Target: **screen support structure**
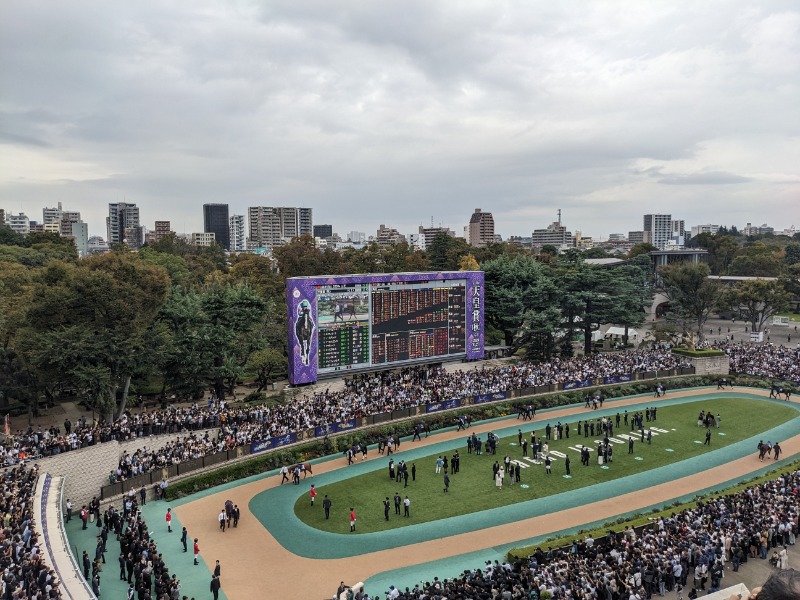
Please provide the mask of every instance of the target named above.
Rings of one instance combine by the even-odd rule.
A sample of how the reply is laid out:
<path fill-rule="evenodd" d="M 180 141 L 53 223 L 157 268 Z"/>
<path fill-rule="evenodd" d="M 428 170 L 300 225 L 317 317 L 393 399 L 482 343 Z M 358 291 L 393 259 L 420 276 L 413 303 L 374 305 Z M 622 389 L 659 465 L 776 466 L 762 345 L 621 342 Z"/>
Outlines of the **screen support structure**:
<path fill-rule="evenodd" d="M 291 385 L 302 385 L 316 382 L 319 376 L 344 375 L 375 368 L 393 368 L 409 364 L 417 364 L 461 357 L 470 360 L 482 359 L 484 354 L 484 273 L 480 271 L 458 271 L 454 272 L 439 272 L 376 274 L 288 278 L 286 284 L 289 361 L 289 380 Z M 464 282 L 463 306 L 456 312 L 464 316 L 464 351 L 433 356 L 417 360 L 395 362 L 387 361 L 373 362 L 372 357 L 373 290 L 402 289 L 404 285 L 413 290 L 425 289 L 427 283 L 431 289 L 456 285 L 459 280 Z M 331 338 L 330 331 L 337 327 L 347 327 L 357 331 L 357 340 L 368 345 L 367 349 L 361 347 L 348 349 L 348 357 L 355 354 L 359 363 L 340 370 L 320 367 L 320 332 L 329 343 Z M 322 363 L 330 363 L 329 356 Z M 363 325 L 368 322 L 369 329 Z"/>

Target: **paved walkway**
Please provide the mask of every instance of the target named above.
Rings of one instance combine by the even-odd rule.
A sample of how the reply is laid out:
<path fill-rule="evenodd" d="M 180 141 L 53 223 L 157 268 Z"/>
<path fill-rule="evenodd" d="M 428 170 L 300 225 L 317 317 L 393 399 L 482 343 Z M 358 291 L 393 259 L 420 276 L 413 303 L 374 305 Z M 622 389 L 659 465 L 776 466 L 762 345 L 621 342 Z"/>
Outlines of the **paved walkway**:
<path fill-rule="evenodd" d="M 474 567 L 490 548 L 491 555 L 497 558 L 510 547 L 552 536 L 554 533 L 587 526 L 587 509 L 584 503 L 476 530 L 452 529 L 445 523 L 427 524 L 425 539 L 407 547 L 401 540 L 413 527 L 383 533 L 381 547 L 367 550 L 369 535 L 350 536 L 324 533 L 305 527 L 288 527 L 295 539 L 291 544 L 299 553 L 292 553 L 246 509 L 252 504 L 266 502 L 266 511 L 282 512 L 286 507 L 271 493 L 255 499 L 264 491 L 279 487 L 280 477 L 268 474 L 222 486 L 174 503 L 174 511 L 179 521 L 187 526 L 191 536 L 200 538 L 205 560 L 211 566 L 218 557 L 223 565 L 223 589 L 231 600 L 249 598 L 260 589 L 283 589 L 286 598 L 330 598 L 340 580 L 351 583 L 371 577 L 369 591 L 382 593 L 389 578 L 380 574 L 388 570 L 393 584 L 412 584 L 427 575 L 451 576 L 468 567 Z M 691 498 L 697 491 L 722 486 L 765 469 L 766 464 L 755 460 L 751 449 L 746 456 L 724 461 L 698 473 L 683 473 L 641 489 L 634 487 L 594 502 L 590 509 L 591 521 L 600 523 L 622 514 L 637 512 L 681 498 Z M 242 507 L 243 518 L 238 529 L 222 533 L 218 530 L 216 516 L 227 498 Z M 459 443 L 465 434 L 450 430 L 415 443 L 404 441 L 400 455 L 426 447 L 425 455 L 431 452 L 434 444 Z M 337 478 L 355 474 L 353 467 L 345 471 L 346 461 L 338 455 L 314 464 L 314 482 L 328 473 Z M 534 423 L 540 429 L 545 419 L 553 421 L 587 413 L 582 407 L 574 406 L 541 412 Z M 656 403 L 650 395 L 607 401 L 605 410 L 615 413 L 619 408 Z M 794 420 L 792 435 L 781 439 L 785 458 L 800 454 L 800 428 Z M 702 398 L 716 391 L 711 388 L 671 393 L 661 403 Z M 509 427 L 516 429 L 522 422 L 511 418 L 506 421 L 482 422 L 473 428 L 478 433 Z M 767 393 L 746 388 L 726 390 L 726 395 L 767 397 Z M 304 492 L 307 486 L 283 486 L 285 490 L 274 490 L 288 496 Z M 378 454 L 372 450 L 370 460 L 357 468 L 368 468 Z M 314 558 L 337 554 L 338 558 Z M 181 578 L 181 569 L 173 567 Z"/>

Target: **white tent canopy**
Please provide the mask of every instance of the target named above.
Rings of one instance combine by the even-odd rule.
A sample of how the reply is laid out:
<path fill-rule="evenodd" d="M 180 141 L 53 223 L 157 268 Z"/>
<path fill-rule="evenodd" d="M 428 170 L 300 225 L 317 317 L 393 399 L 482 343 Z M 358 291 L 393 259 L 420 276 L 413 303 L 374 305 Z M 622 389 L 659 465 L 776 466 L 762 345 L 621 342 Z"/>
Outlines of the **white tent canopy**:
<path fill-rule="evenodd" d="M 612 326 L 605 332 L 605 336 L 616 336 L 623 337 L 625 334 L 625 328 L 623 327 Z M 638 331 L 632 328 L 628 328 L 628 334 L 629 338 L 634 339 L 638 338 Z"/>

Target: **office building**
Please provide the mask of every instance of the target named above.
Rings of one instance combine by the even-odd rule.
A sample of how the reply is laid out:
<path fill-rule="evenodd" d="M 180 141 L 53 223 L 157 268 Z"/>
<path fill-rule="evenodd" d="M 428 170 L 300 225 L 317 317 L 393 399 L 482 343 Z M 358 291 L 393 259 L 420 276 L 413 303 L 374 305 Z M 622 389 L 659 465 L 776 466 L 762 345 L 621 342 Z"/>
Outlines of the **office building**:
<path fill-rule="evenodd" d="M 217 243 L 216 238 L 214 232 L 197 232 L 191 234 L 191 245 L 195 246 L 204 247 L 209 247 L 216 243 Z"/>
<path fill-rule="evenodd" d="M 323 239 L 325 239 L 333 237 L 333 232 L 332 225 L 328 224 L 324 224 L 320 225 L 313 225 L 313 237 Z"/>
<path fill-rule="evenodd" d="M 106 219 L 107 231 L 107 242 L 109 246 L 115 244 L 126 243 L 126 232 L 139 228 L 139 209 L 135 204 L 122 202 L 122 203 L 109 203 L 109 215 Z M 135 243 L 135 236 L 131 238 L 131 244 Z M 141 242 L 135 246 L 140 246 Z"/>
<path fill-rule="evenodd" d="M 628 236 L 628 241 L 633 245 L 641 244 L 645 243 L 645 231 L 629 231 Z"/>
<path fill-rule="evenodd" d="M 561 223 L 561 211 L 559 208 L 558 213 L 558 220 L 552 223 L 545 228 L 534 230 L 532 236 L 532 244 L 534 248 L 540 248 L 545 245 L 552 245 L 559 249 L 562 248 L 572 247 L 573 239 L 572 233 Z"/>
<path fill-rule="evenodd" d="M 745 227 L 743 228 L 742 233 L 745 236 L 754 236 L 761 235 L 774 234 L 774 228 L 770 227 L 766 224 L 762 224 L 761 226 L 754 226 L 750 223 L 747 223 Z"/>
<path fill-rule="evenodd" d="M 347 236 L 347 240 L 352 243 L 362 244 L 366 242 L 366 235 L 364 232 L 354 231 L 350 231 Z"/>
<path fill-rule="evenodd" d="M 488 212 L 482 212 L 480 208 L 476 208 L 471 216 L 470 221 L 467 227 L 467 241 L 471 246 L 478 247 L 484 247 L 494 242 L 494 222 L 492 213 Z"/>
<path fill-rule="evenodd" d="M 232 215 L 229 219 L 229 243 L 231 252 L 244 252 L 246 249 L 246 234 L 245 215 Z"/>
<path fill-rule="evenodd" d="M 643 229 L 645 233 L 645 242 L 653 245 L 657 248 L 661 250 L 665 249 L 672 237 L 672 229 L 673 225 L 671 215 L 667 214 L 646 214 L 643 218 Z"/>
<path fill-rule="evenodd" d="M 248 212 L 249 229 L 248 242 L 256 247 L 270 248 L 284 244 L 296 237 L 313 234 L 312 209 L 297 207 L 249 207 Z"/>
<path fill-rule="evenodd" d="M 719 225 L 713 224 L 707 224 L 703 225 L 691 226 L 691 237 L 693 238 L 703 233 L 707 233 L 712 235 L 716 235 L 720 227 Z"/>
<path fill-rule="evenodd" d="M 229 237 L 229 208 L 227 204 L 219 204 L 212 203 L 203 205 L 204 225 L 204 233 L 214 233 L 216 242 L 226 250 L 230 250 Z"/>

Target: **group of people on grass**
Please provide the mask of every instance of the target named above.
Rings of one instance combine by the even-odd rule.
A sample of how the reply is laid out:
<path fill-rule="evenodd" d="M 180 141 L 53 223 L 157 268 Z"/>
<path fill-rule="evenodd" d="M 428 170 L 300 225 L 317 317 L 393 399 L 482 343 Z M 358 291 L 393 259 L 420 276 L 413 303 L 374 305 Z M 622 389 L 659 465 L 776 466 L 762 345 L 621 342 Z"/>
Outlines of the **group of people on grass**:
<path fill-rule="evenodd" d="M 680 597 L 691 598 L 724 587 L 723 579 L 726 568 L 736 571 L 750 560 L 769 560 L 777 568 L 789 568 L 786 546 L 795 544 L 798 533 L 798 516 L 800 512 L 800 471 L 795 471 L 735 493 L 700 502 L 696 506 L 653 521 L 649 526 L 636 530 L 628 526 L 621 532 L 612 532 L 598 541 L 588 537 L 561 548 L 539 548 L 525 560 L 509 563 L 490 562 L 453 579 L 435 579 L 401 591 L 392 586 L 385 597 L 402 600 L 430 600 L 448 598 L 490 598 L 515 599 L 542 598 L 545 591 L 555 600 L 643 600 L 675 592 Z M 794 591 L 800 595 L 800 581 L 794 581 Z"/>

